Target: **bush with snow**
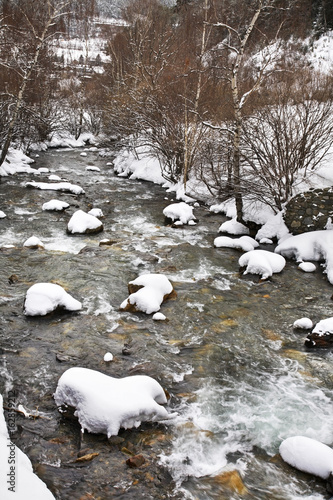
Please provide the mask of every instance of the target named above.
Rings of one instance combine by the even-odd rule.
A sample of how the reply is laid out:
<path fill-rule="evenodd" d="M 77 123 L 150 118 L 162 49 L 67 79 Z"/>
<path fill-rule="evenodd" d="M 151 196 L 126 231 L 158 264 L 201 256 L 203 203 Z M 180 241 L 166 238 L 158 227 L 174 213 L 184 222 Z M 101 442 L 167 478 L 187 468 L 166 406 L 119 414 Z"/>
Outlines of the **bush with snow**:
<path fill-rule="evenodd" d="M 0 472 L 0 485 L 1 499 L 8 500 L 12 498 L 15 500 L 27 500 L 27 498 L 34 498 L 34 500 L 54 500 L 54 497 L 44 484 L 33 471 L 32 465 L 30 460 L 10 439 L 7 428 L 6 423 L 2 409 L 3 405 L 3 399 L 1 394 L 0 397 Z M 12 480 L 10 476 L 12 472 Z M 11 491 L 9 488 L 13 488 Z"/>
<path fill-rule="evenodd" d="M 325 261 L 326 267 L 326 271 L 329 282 L 333 285 L 333 230 L 319 230 L 288 237 L 288 238 L 284 240 L 276 247 L 275 252 L 282 255 L 287 258 L 294 258 L 297 262 L 308 261 Z"/>
<path fill-rule="evenodd" d="M 35 316 L 39 315 L 43 316 L 52 312 L 59 308 L 65 309 L 69 311 L 78 311 L 82 309 L 82 305 L 79 301 L 75 299 L 69 294 L 59 285 L 51 283 L 36 283 L 27 290 L 24 306 L 24 313 L 28 316 Z"/>
<path fill-rule="evenodd" d="M 103 231 L 103 225 L 98 218 L 81 210 L 77 210 L 72 216 L 68 224 L 67 229 L 68 233 L 74 234 L 78 234 L 97 233 Z"/>
<path fill-rule="evenodd" d="M 301 471 L 326 479 L 333 473 L 333 449 L 326 445 L 320 442 L 305 436 L 294 436 L 286 439 L 282 442 L 279 448 L 280 455 L 285 462 Z"/>
<path fill-rule="evenodd" d="M 195 222 L 196 218 L 193 214 L 193 207 L 184 202 L 177 203 L 171 204 L 164 208 L 163 213 L 165 217 L 174 221 L 180 221 L 181 224 L 187 224 L 191 221 Z"/>
<path fill-rule="evenodd" d="M 162 303 L 169 298 L 176 295 L 172 285 L 166 276 L 162 274 L 144 274 L 129 283 L 128 287 L 130 294 L 128 298 L 124 300 L 120 306 L 120 310 L 136 312 L 140 311 L 149 314 L 159 311 Z"/>
<path fill-rule="evenodd" d="M 218 248 L 224 247 L 231 248 L 239 249 L 245 252 L 250 251 L 259 246 L 258 242 L 252 238 L 248 236 L 242 236 L 239 238 L 233 238 L 226 236 L 221 236 L 214 239 L 214 246 Z"/>
<path fill-rule="evenodd" d="M 262 279 L 266 279 L 270 277 L 274 273 L 278 273 L 282 271 L 285 266 L 286 262 L 284 258 L 280 255 L 264 250 L 258 249 L 260 250 L 252 250 L 244 254 L 240 257 L 238 262 L 241 268 L 246 267 L 246 268 L 243 274 L 260 274 Z"/>
<path fill-rule="evenodd" d="M 118 434 L 120 428 L 126 428 L 138 427 L 142 422 L 167 420 L 171 416 L 162 405 L 167 403 L 165 392 L 156 380 L 148 376 L 138 375 L 117 379 L 94 370 L 77 367 L 69 369 L 60 377 L 54 397 L 56 403 L 60 411 L 65 411 L 70 407 L 75 408 L 75 414 L 78 418 L 82 431 L 87 431 L 93 433 L 103 433 L 110 437 Z"/>
<path fill-rule="evenodd" d="M 43 204 L 42 209 L 44 211 L 60 211 L 64 210 L 69 207 L 69 204 L 66 202 L 55 199 L 50 200 L 50 201 Z"/>

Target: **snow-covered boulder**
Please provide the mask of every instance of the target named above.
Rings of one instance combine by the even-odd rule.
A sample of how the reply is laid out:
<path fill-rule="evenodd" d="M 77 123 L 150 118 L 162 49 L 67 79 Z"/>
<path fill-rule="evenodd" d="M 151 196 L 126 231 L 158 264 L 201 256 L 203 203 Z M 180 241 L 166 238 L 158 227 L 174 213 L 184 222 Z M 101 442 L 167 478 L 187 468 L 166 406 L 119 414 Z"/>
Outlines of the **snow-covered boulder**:
<path fill-rule="evenodd" d="M 220 236 L 214 239 L 214 246 L 218 248 L 225 247 L 239 249 L 245 252 L 250 251 L 259 246 L 258 242 L 249 236 L 242 236 L 239 238 L 233 238 L 226 236 Z"/>
<path fill-rule="evenodd" d="M 7 217 L 6 216 L 5 212 L 4 212 L 0 210 L 0 219 L 3 218 Z"/>
<path fill-rule="evenodd" d="M 249 233 L 249 229 L 243 224 L 237 221 L 236 218 L 232 218 L 232 219 L 225 222 L 221 224 L 219 228 L 219 232 L 223 232 L 234 235 L 248 235 Z"/>
<path fill-rule="evenodd" d="M 197 221 L 193 213 L 193 207 L 184 202 L 178 202 L 180 203 L 175 203 L 168 206 L 164 208 L 163 213 L 167 220 L 169 220 L 173 222 L 178 221 L 182 224 L 189 224 L 190 221 Z"/>
<path fill-rule="evenodd" d="M 301 471 L 326 479 L 333 473 L 333 449 L 326 445 L 320 442 L 305 436 L 294 436 L 286 439 L 282 442 L 279 448 L 280 455 L 285 462 Z"/>
<path fill-rule="evenodd" d="M 87 213 L 81 210 L 77 210 L 72 216 L 68 224 L 67 229 L 68 233 L 75 234 L 92 234 L 97 233 L 103 231 L 103 225 L 99 219 L 93 215 Z"/>
<path fill-rule="evenodd" d="M 301 262 L 298 266 L 298 268 L 305 272 L 310 273 L 310 272 L 314 272 L 316 269 L 316 267 L 314 263 L 310 262 Z"/>
<path fill-rule="evenodd" d="M 297 262 L 308 261 L 325 261 L 326 265 L 326 271 L 329 282 L 333 285 L 333 230 L 320 230 L 318 231 L 313 231 L 289 237 L 282 242 L 275 248 L 275 252 L 282 255 L 287 258 L 294 258 Z"/>
<path fill-rule="evenodd" d="M 137 427 L 144 421 L 154 421 L 167 420 L 171 416 L 162 405 L 167 403 L 165 392 L 157 381 L 149 376 L 137 375 L 118 379 L 90 369 L 75 367 L 69 369 L 60 377 L 54 397 L 56 404 L 60 411 L 64 412 L 69 409 L 74 408 L 83 432 L 87 431 L 93 433 L 103 433 L 110 437 L 118 434 L 120 428 L 128 428 Z"/>
<path fill-rule="evenodd" d="M 24 242 L 23 246 L 28 248 L 35 249 L 40 248 L 44 248 L 44 245 L 40 239 L 34 236 L 33 236 L 29 238 Z"/>
<path fill-rule="evenodd" d="M 61 211 L 67 209 L 69 206 L 70 205 L 66 202 L 55 199 L 50 200 L 50 201 L 43 204 L 42 209 L 44 211 Z"/>
<path fill-rule="evenodd" d="M 135 312 L 141 311 L 150 314 L 154 313 L 160 310 L 160 307 L 163 302 L 168 299 L 176 296 L 176 292 L 174 290 L 172 285 L 166 276 L 162 274 L 143 274 L 128 284 L 128 289 L 130 294 L 128 298 L 124 300 L 120 306 L 120 310 Z"/>
<path fill-rule="evenodd" d="M 30 460 L 11 440 L 7 428 L 2 408 L 3 406 L 3 399 L 1 394 L 0 396 L 0 485 L 1 499 L 6 500 L 25 500 L 32 498 L 35 500 L 55 500 L 53 495 L 47 488 L 45 484 L 33 471 L 32 465 Z"/>
<path fill-rule="evenodd" d="M 286 262 L 284 258 L 280 255 L 264 250 L 258 249 L 260 250 L 252 250 L 244 254 L 240 257 L 238 262 L 241 268 L 246 268 L 243 274 L 257 274 L 261 275 L 261 279 L 266 279 L 270 277 L 274 273 L 278 273 L 282 271 L 285 266 Z"/>
<path fill-rule="evenodd" d="M 93 171 L 100 172 L 100 168 L 96 166 L 88 165 L 86 168 L 87 171 Z"/>
<path fill-rule="evenodd" d="M 36 283 L 29 288 L 26 294 L 24 306 L 24 314 L 28 316 L 38 316 L 36 315 L 44 316 L 58 309 L 64 309 L 70 311 L 78 311 L 82 309 L 82 305 L 79 301 L 75 299 L 69 294 L 59 285 L 51 283 Z"/>
<path fill-rule="evenodd" d="M 324 348 L 333 347 L 333 317 L 332 317 L 319 321 L 315 326 L 312 331 L 307 337 L 304 344 L 308 347 L 322 347 Z"/>

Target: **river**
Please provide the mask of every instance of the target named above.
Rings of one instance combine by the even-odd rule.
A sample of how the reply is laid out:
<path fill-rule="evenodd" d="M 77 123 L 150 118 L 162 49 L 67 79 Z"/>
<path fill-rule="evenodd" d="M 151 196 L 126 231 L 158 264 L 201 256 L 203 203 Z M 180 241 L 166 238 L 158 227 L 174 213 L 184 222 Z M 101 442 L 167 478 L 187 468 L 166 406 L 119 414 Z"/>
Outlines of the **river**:
<path fill-rule="evenodd" d="M 158 185 L 116 177 L 108 160 L 94 150 L 80 157 L 81 150 L 49 150 L 36 157 L 34 168 L 45 167 L 50 173 L 16 175 L 3 178 L 0 187 L 0 207 L 8 216 L 0 220 L 1 312 L 0 390 L 6 399 L 9 390 L 15 391 L 16 402 L 32 413 L 38 409 L 39 418 L 26 418 L 18 413 L 14 441 L 30 458 L 36 471 L 59 500 L 118 499 L 222 499 L 318 500 L 330 498 L 323 481 L 299 472 L 282 463 L 277 451 L 281 441 L 290 435 L 305 435 L 333 445 L 333 356 L 331 350 L 305 350 L 306 333 L 293 330 L 293 321 L 309 316 L 314 322 L 332 316 L 332 288 L 319 268 L 316 273 L 302 273 L 293 262 L 288 262 L 283 272 L 261 284 L 255 276 L 241 276 L 238 265 L 239 252 L 233 249 L 213 248 L 213 241 L 225 217 L 210 212 L 203 204 L 194 209 L 198 225 L 178 228 L 164 226 L 163 208 L 172 202 L 172 196 Z M 91 368 L 116 377 L 145 374 L 155 377 L 170 394 L 169 408 L 179 415 L 168 425 L 147 423 L 135 430 L 121 430 L 117 438 L 81 433 L 77 422 L 62 417 L 55 406 L 53 395 L 60 375 L 73 365 Z M 127 283 L 143 272 L 163 273 L 171 280 L 178 297 L 163 304 L 161 310 L 168 321 L 153 321 L 150 315 L 119 312 L 119 306 L 128 295 Z M 41 318 L 24 316 L 22 308 L 27 289 L 36 282 L 57 282 L 84 305 L 81 313 L 55 314 Z M 68 219 L 78 208 L 87 211 L 93 207 L 102 208 L 104 229 L 101 234 L 72 236 L 66 233 Z M 51 173 L 84 188 L 85 196 L 26 188 L 25 181 L 47 181 Z M 62 213 L 42 211 L 43 203 L 54 198 L 69 202 L 70 207 Z M 129 468 L 125 461 L 133 454 L 143 454 L 145 461 L 140 468 Z M 45 249 L 22 248 L 29 236 L 37 236 L 45 245 Z M 115 356 L 111 363 L 103 362 L 106 351 Z M 98 245 L 101 239 L 112 239 L 112 245 Z M 99 167 L 100 171 L 86 170 L 87 165 Z"/>

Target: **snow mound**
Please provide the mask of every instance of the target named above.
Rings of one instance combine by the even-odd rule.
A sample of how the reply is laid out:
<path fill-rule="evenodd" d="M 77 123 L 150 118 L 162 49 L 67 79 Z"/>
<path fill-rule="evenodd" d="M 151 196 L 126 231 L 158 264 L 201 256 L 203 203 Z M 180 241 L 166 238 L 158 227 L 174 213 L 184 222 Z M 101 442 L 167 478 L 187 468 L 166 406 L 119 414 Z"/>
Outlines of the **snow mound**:
<path fill-rule="evenodd" d="M 153 315 L 152 319 L 155 321 L 164 321 L 166 320 L 166 316 L 163 314 L 159 312 L 157 312 Z"/>
<path fill-rule="evenodd" d="M 279 450 L 282 459 L 290 465 L 301 471 L 326 479 L 328 478 L 333 471 L 333 449 L 322 443 L 313 439 L 303 436 L 295 436 L 288 438 L 281 443 Z"/>
<path fill-rule="evenodd" d="M 306 261 L 325 261 L 326 267 L 326 271 L 329 282 L 333 285 L 333 230 L 319 230 L 292 236 L 286 239 L 276 247 L 275 252 L 282 255 L 287 258 L 295 258 L 297 262 Z"/>
<path fill-rule="evenodd" d="M 0 168 L 0 176 L 4 176 L 13 175 L 17 173 L 33 173 L 35 174 L 39 172 L 28 165 L 34 162 L 34 160 L 30 158 L 21 151 L 10 148 L 8 153 L 4 162 Z"/>
<path fill-rule="evenodd" d="M 236 218 L 232 218 L 231 220 L 225 222 L 220 226 L 218 231 L 221 232 L 225 232 L 229 234 L 236 235 L 248 235 L 249 233 L 249 229 L 244 225 L 236 220 Z"/>
<path fill-rule="evenodd" d="M 0 483 L 1 498 L 4 500 L 26 500 L 29 498 L 36 500 L 55 500 L 52 494 L 33 471 L 32 465 L 30 459 L 12 442 L 8 433 L 3 411 L 0 411 Z M 3 404 L 3 399 L 0 393 L 0 407 L 2 410 Z"/>
<path fill-rule="evenodd" d="M 312 329 L 313 327 L 313 323 L 310 318 L 305 317 L 303 318 L 298 319 L 293 323 L 293 327 L 295 328 L 304 329 Z"/>
<path fill-rule="evenodd" d="M 69 207 L 69 204 L 66 202 L 54 199 L 50 200 L 50 201 L 43 204 L 42 209 L 44 211 L 61 211 Z"/>
<path fill-rule="evenodd" d="M 95 233 L 99 232 L 103 230 L 103 225 L 98 218 L 81 210 L 77 210 L 72 216 L 68 224 L 67 229 L 69 233 L 74 234 L 78 234 Z"/>
<path fill-rule="evenodd" d="M 42 190 L 52 190 L 64 192 L 69 192 L 77 195 L 79 194 L 83 194 L 86 192 L 80 186 L 69 183 L 70 182 L 50 183 L 30 181 L 25 184 L 26 187 L 34 188 Z"/>
<path fill-rule="evenodd" d="M 77 311 L 82 309 L 81 303 L 69 294 L 59 285 L 51 283 L 36 283 L 27 290 L 24 307 L 24 313 L 28 316 L 35 316 L 39 315 L 43 316 L 59 308 L 63 308 L 69 311 Z"/>
<path fill-rule="evenodd" d="M 245 252 L 250 251 L 259 246 L 258 242 L 252 238 L 248 236 L 242 236 L 239 238 L 232 238 L 225 236 L 221 236 L 214 239 L 214 246 L 218 248 L 225 247 L 239 249 Z"/>
<path fill-rule="evenodd" d="M 260 274 L 262 279 L 266 279 L 274 273 L 278 273 L 282 271 L 285 266 L 286 262 L 284 258 L 280 255 L 264 250 L 251 250 L 240 257 L 238 262 L 241 267 L 247 267 L 243 274 Z"/>
<path fill-rule="evenodd" d="M 191 221 L 196 221 L 195 217 L 193 214 L 193 207 L 184 202 L 179 202 L 181 203 L 176 203 L 166 206 L 163 211 L 163 215 L 173 221 L 179 221 L 183 224 L 187 224 Z"/>
<path fill-rule="evenodd" d="M 93 433 L 103 433 L 110 437 L 118 434 L 120 428 L 128 428 L 137 427 L 144 421 L 154 421 L 166 420 L 171 416 L 162 405 L 167 403 L 165 392 L 156 380 L 148 376 L 138 375 L 117 379 L 90 369 L 75 367 L 69 369 L 60 377 L 54 397 L 56 403 L 62 412 L 68 406 L 76 408 L 75 415 L 77 416 L 83 432 L 87 431 Z"/>
<path fill-rule="evenodd" d="M 24 247 L 33 248 L 44 248 L 44 245 L 40 239 L 34 236 L 32 236 L 25 241 L 23 245 Z"/>
<path fill-rule="evenodd" d="M 129 283 L 128 287 L 129 287 L 130 296 L 121 303 L 120 310 L 127 310 L 135 312 L 139 311 L 144 312 L 147 314 L 151 314 L 160 310 L 160 307 L 163 301 L 175 294 L 172 285 L 166 276 L 162 274 L 144 274 Z"/>
<path fill-rule="evenodd" d="M 144 148 L 139 148 L 139 157 L 136 156 L 126 148 L 119 152 L 113 163 L 115 173 L 117 173 L 119 177 L 128 177 L 133 180 L 138 179 L 149 181 L 158 184 L 164 184 L 165 180 L 161 174 L 161 167 L 159 161 L 151 156 L 149 156 L 149 151 Z"/>

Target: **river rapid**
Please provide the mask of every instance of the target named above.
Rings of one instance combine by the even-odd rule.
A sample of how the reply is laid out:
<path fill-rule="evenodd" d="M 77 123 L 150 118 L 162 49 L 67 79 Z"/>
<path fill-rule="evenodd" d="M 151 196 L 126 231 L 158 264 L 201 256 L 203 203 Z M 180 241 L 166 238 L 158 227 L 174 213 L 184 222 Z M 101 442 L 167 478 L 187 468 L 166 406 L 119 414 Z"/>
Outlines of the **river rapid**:
<path fill-rule="evenodd" d="M 59 500 L 118 499 L 220 499 L 321 500 L 330 498 L 323 481 L 299 472 L 284 464 L 278 456 L 279 444 L 288 436 L 305 435 L 333 445 L 333 356 L 331 350 L 305 350 L 304 343 L 306 333 L 293 330 L 293 321 L 305 316 L 317 321 L 332 316 L 332 289 L 319 265 L 316 273 L 302 273 L 294 262 L 288 262 L 283 272 L 260 284 L 256 276 L 242 276 L 239 271 L 237 250 L 212 247 L 225 216 L 211 213 L 203 204 L 193 210 L 199 222 L 196 226 L 174 228 L 164 225 L 163 208 L 172 202 L 172 195 L 155 184 L 116 177 L 108 160 L 94 150 L 80 157 L 81 150 L 50 150 L 37 156 L 33 168 L 46 167 L 50 172 L 38 175 L 20 174 L 3 178 L 0 185 L 0 207 L 8 216 L 0 221 L 1 310 L 0 389 L 6 406 L 9 391 L 14 391 L 16 404 L 33 413 L 38 410 L 38 418 L 27 418 L 17 412 L 14 441 L 30 458 L 37 473 Z M 143 374 L 156 378 L 169 394 L 169 410 L 178 414 L 169 424 L 146 423 L 137 429 L 125 430 L 109 440 L 103 435 L 81 434 L 77 421 L 64 418 L 57 410 L 53 397 L 59 376 L 72 365 L 91 368 L 115 377 Z M 161 310 L 168 321 L 153 321 L 150 315 L 119 312 L 119 306 L 128 295 L 127 284 L 143 272 L 164 273 L 173 284 L 178 297 L 163 304 Z M 26 292 L 36 282 L 57 282 L 84 305 L 80 313 L 58 313 L 44 317 L 25 317 L 22 309 Z M 66 233 L 67 223 L 76 209 L 87 211 L 93 207 L 102 208 L 104 229 L 101 234 L 72 236 Z M 46 190 L 28 189 L 24 183 L 30 180 L 47 181 L 52 173 L 84 188 L 85 196 Z M 64 213 L 43 211 L 42 204 L 52 199 L 61 199 L 71 205 Z M 45 249 L 22 248 L 29 236 L 37 236 L 45 244 Z M 129 456 L 142 454 L 146 460 L 141 467 L 131 468 L 125 463 Z M 103 358 L 106 352 L 113 352 L 114 360 L 107 364 Z M 111 239 L 112 245 L 98 245 L 102 239 Z M 100 171 L 85 170 L 88 165 L 99 167 Z"/>

